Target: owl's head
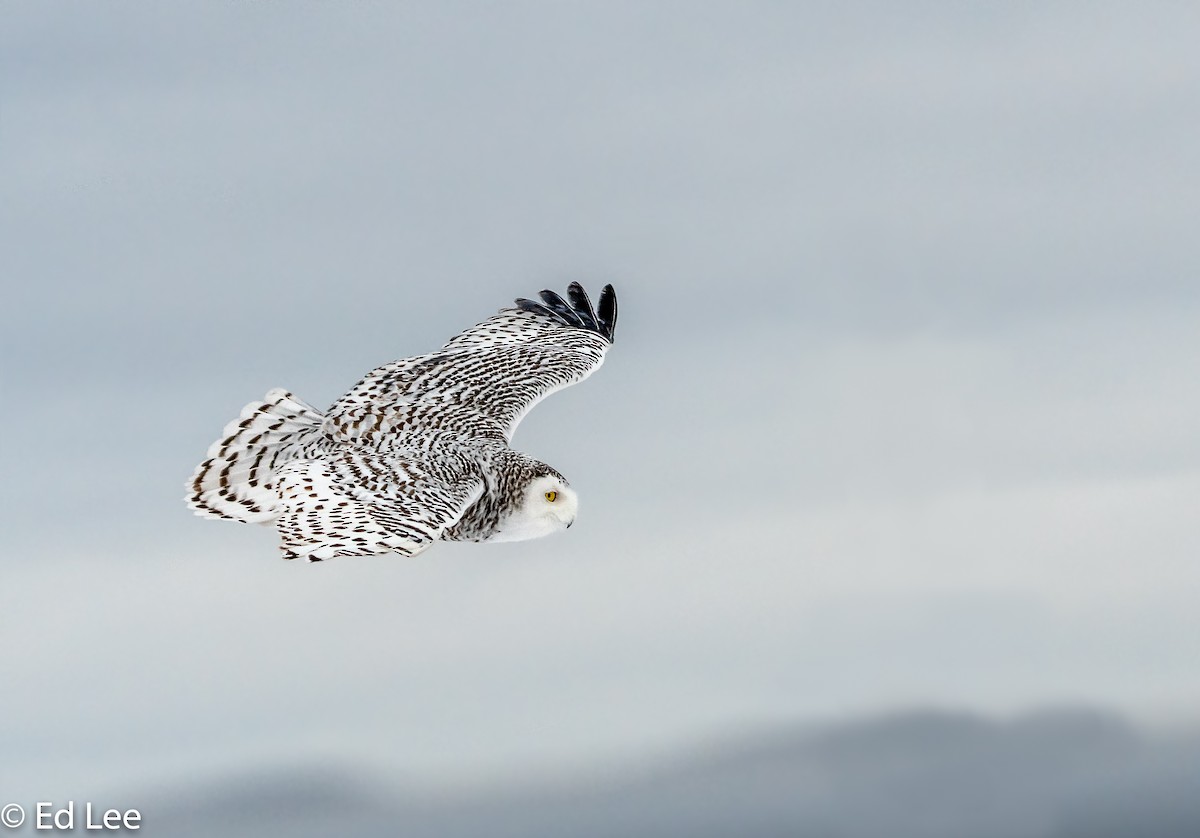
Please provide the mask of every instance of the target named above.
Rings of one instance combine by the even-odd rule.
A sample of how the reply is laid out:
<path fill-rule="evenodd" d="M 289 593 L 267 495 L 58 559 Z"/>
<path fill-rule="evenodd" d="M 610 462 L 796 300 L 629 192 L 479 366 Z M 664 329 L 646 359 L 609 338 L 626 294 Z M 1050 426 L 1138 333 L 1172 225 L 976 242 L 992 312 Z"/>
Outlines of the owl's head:
<path fill-rule="evenodd" d="M 525 484 L 514 510 L 500 522 L 497 531 L 490 541 L 517 541 L 533 539 L 566 529 L 574 522 L 578 511 L 578 496 L 561 475 L 554 473 L 534 477 Z"/>

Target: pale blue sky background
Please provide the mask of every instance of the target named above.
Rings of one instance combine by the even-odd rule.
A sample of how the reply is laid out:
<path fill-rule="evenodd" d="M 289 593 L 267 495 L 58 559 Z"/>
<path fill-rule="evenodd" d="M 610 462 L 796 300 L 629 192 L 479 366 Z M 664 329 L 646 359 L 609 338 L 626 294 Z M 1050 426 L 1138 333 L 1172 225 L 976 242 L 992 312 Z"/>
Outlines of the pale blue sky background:
<path fill-rule="evenodd" d="M 1099 704 L 1146 719 L 1192 718 L 1200 696 L 1200 517 L 1200 238 L 1200 11 L 1190 3 L 798 4 L 762 3 L 272 4 L 8 4 L 0 37 L 0 335 L 4 348 L 4 575 L 0 590 L 0 784 L 15 797 L 215 776 L 249 767 L 345 760 L 432 784 L 633 757 L 778 721 L 840 719 L 897 707 L 939 705 L 1003 714 L 1060 702 Z M 439 545 L 421 557 L 301 565 L 278 562 L 271 531 L 191 519 L 181 501 L 183 479 L 241 405 L 277 385 L 324 406 L 376 364 L 429 350 L 516 297 L 574 280 L 621 291 L 619 340 L 602 372 L 531 413 L 515 442 L 563 471 L 582 494 L 582 519 L 567 535 L 524 545 Z"/>

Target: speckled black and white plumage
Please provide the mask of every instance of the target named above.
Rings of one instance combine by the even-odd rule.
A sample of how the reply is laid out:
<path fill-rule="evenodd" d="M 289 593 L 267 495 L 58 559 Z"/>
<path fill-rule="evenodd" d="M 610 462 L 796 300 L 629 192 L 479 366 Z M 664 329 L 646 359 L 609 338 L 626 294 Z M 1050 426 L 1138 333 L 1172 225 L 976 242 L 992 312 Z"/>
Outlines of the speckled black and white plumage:
<path fill-rule="evenodd" d="M 572 282 L 566 298 L 545 290 L 538 301 L 524 299 L 458 335 L 436 352 L 390 363 L 371 371 L 323 414 L 284 390 L 271 390 L 261 402 L 251 402 L 211 448 L 189 482 L 188 506 L 201 516 L 277 525 L 285 558 L 322 559 L 396 552 L 413 556 L 437 540 L 486 541 L 535 537 L 570 525 L 577 502 L 561 473 L 508 446 L 519 420 L 543 397 L 586 378 L 600 366 L 613 339 L 617 316 L 616 293 L 606 285 L 594 309 L 582 287 Z"/>

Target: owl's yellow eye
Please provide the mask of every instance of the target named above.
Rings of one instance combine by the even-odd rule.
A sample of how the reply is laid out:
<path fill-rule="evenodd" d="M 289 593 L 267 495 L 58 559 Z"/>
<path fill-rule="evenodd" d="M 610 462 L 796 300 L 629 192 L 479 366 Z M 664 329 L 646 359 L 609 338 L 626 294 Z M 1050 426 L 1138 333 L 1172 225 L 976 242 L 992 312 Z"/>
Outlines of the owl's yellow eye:
<path fill-rule="evenodd" d="M 557 491 L 549 491 L 544 494 L 545 499 L 549 502 L 554 502 L 557 497 Z"/>

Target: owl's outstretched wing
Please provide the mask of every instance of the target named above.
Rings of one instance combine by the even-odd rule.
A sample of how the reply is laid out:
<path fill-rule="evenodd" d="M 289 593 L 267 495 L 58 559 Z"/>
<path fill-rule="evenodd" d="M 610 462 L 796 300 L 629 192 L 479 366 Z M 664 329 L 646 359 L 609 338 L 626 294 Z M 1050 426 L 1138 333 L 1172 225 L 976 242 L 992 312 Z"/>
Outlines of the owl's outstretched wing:
<path fill-rule="evenodd" d="M 280 470 L 278 480 L 282 510 L 276 522 L 285 558 L 307 557 L 310 561 L 393 552 L 414 556 L 438 539 L 443 531 L 458 521 L 483 492 L 484 482 L 476 464 L 466 455 L 444 451 L 434 454 L 392 451 L 379 454 L 347 449 L 325 459 L 294 461 Z"/>
<path fill-rule="evenodd" d="M 579 283 L 570 284 L 566 299 L 551 291 L 542 291 L 538 301 L 518 299 L 514 308 L 506 309 L 456 336 L 437 352 L 388 364 L 371 372 L 330 409 L 326 430 L 344 441 L 377 441 L 385 434 L 400 444 L 433 445 L 440 433 L 453 437 L 510 439 L 522 417 L 539 401 L 554 392 L 585 379 L 601 365 L 613 339 L 617 316 L 616 294 L 611 285 L 604 286 L 595 308 Z"/>

